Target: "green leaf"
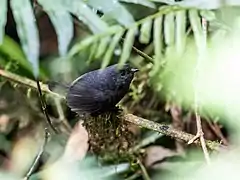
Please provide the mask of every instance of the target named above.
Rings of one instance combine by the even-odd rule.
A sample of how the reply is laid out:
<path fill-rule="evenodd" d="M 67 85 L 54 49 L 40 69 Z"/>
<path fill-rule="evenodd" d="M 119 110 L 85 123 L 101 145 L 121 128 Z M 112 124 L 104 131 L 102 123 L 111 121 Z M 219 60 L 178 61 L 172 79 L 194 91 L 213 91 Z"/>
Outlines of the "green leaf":
<path fill-rule="evenodd" d="M 78 53 L 82 50 L 88 47 L 94 42 L 96 41 L 96 37 L 95 36 L 91 36 L 91 37 L 85 39 L 79 43 L 73 46 L 69 53 L 69 56 L 73 56 Z"/>
<path fill-rule="evenodd" d="M 99 46 L 97 50 L 96 56 L 94 57 L 99 58 L 105 53 L 105 52 L 108 46 L 110 39 L 110 37 L 104 37 L 106 38 L 102 38 L 100 42 Z"/>
<path fill-rule="evenodd" d="M 0 44 L 2 44 L 3 40 L 3 39 L 5 28 L 6 23 L 7 19 L 7 0 L 1 0 L 0 3 L 1 10 L 0 11 Z"/>
<path fill-rule="evenodd" d="M 2 52 L 10 57 L 11 59 L 16 60 L 17 60 L 18 63 L 25 68 L 31 71 L 31 65 L 29 61 L 28 62 L 20 46 L 13 40 L 9 37 L 8 36 L 4 36 L 3 42 L 1 46 L 0 44 L 0 52 Z"/>
<path fill-rule="evenodd" d="M 103 60 L 101 67 L 102 68 L 103 68 L 107 67 L 110 62 L 110 60 L 112 56 L 116 46 L 118 45 L 118 43 L 122 36 L 124 32 L 125 31 L 120 31 L 122 32 L 117 33 L 113 38 L 111 43 L 108 48 L 107 52 L 106 52 L 104 57 Z"/>
<path fill-rule="evenodd" d="M 97 41 L 96 41 L 91 45 L 90 50 L 90 54 L 88 60 L 88 62 L 92 62 L 90 61 L 94 60 L 95 54 L 96 56 L 96 52 L 99 46 L 99 42 Z"/>
<path fill-rule="evenodd" d="M 92 32 L 95 33 L 99 33 L 104 31 L 109 27 L 106 22 L 103 21 L 95 14 L 93 12 L 85 3 L 79 0 L 73 0 L 73 1 L 69 7 L 69 11 L 76 15 L 77 16 L 79 20 L 83 21 L 86 25 L 88 25 Z"/>
<path fill-rule="evenodd" d="M 203 48 L 203 46 L 202 46 L 204 42 L 203 33 L 201 26 L 201 17 L 199 17 L 198 12 L 198 11 L 194 9 L 190 9 L 189 12 L 189 17 L 192 29 L 194 33 L 194 36 L 197 48 L 198 48 L 199 52 L 202 52 Z"/>
<path fill-rule="evenodd" d="M 68 48 L 69 45 L 73 36 L 73 22 L 71 16 L 67 10 L 68 10 L 67 7 L 61 6 L 61 2 L 57 1 L 54 2 L 56 3 L 52 3 L 52 1 L 46 0 L 41 0 L 37 1 L 39 2 L 48 15 L 52 23 L 55 28 L 56 33 L 58 38 L 58 46 L 59 52 L 61 56 L 65 56 L 67 52 Z"/>
<path fill-rule="evenodd" d="M 148 0 L 120 0 L 120 2 L 124 2 L 128 3 L 139 4 L 150 8 L 154 8 L 155 9 L 156 8 L 155 4 L 151 2 Z"/>
<path fill-rule="evenodd" d="M 182 54 L 185 48 L 186 40 L 186 12 L 187 11 L 184 10 L 176 12 L 176 19 L 175 23 L 176 27 L 176 36 L 175 34 L 176 39 L 175 40 L 176 50 L 178 54 Z"/>
<path fill-rule="evenodd" d="M 3 42 L 0 46 L 0 52 L 10 57 L 11 60 L 15 61 L 15 63 L 19 64 L 22 68 L 26 69 L 28 72 L 32 73 L 32 68 L 30 62 L 27 60 L 25 55 L 18 43 L 17 44 L 14 40 L 7 36 L 4 36 L 3 41 Z M 40 77 L 44 79 L 45 77 L 46 79 L 46 75 L 42 69 L 40 67 Z"/>
<path fill-rule="evenodd" d="M 112 26 L 102 33 L 100 34 L 94 35 L 84 39 L 84 40 L 74 45 L 71 49 L 69 53 L 69 56 L 72 56 L 78 53 L 82 50 L 88 47 L 93 43 L 100 40 L 101 39 L 105 38 L 107 37 L 108 39 L 111 34 L 115 34 L 121 31 L 122 31 L 122 27 L 118 25 L 114 26 Z M 100 45 L 99 49 L 101 47 Z M 108 45 L 107 43 L 106 46 Z M 103 49 L 105 48 L 104 46 Z"/>
<path fill-rule="evenodd" d="M 150 76 L 154 76 L 158 71 L 160 67 L 162 58 L 162 24 L 163 18 L 164 17 L 161 16 L 157 17 L 154 21 L 154 51 L 155 55 L 154 60 L 154 65 L 150 73 Z"/>
<path fill-rule="evenodd" d="M 160 16 L 158 17 L 154 20 L 154 45 L 155 59 L 154 57 L 155 61 L 155 62 L 159 62 L 161 60 L 162 54 L 162 24 L 163 18 L 164 17 Z"/>
<path fill-rule="evenodd" d="M 35 22 L 35 20 L 33 12 L 30 1 L 28 0 L 11 0 L 10 3 L 15 21 L 16 21 L 18 35 L 20 39 L 23 50 L 26 55 L 28 60 L 31 64 L 33 69 L 33 73 L 35 77 L 37 77 L 39 73 L 39 37 L 37 28 Z"/>
<path fill-rule="evenodd" d="M 105 16 L 111 19 L 114 19 L 126 27 L 129 26 L 135 22 L 133 16 L 129 13 L 127 9 L 116 0 L 103 0 L 99 1 L 93 0 L 89 0 L 86 2 L 94 8 L 100 10 L 104 12 L 104 16 Z"/>
<path fill-rule="evenodd" d="M 172 45 L 174 42 L 174 14 L 175 13 L 171 12 L 167 14 L 166 13 L 164 20 L 164 35 L 165 43 L 168 45 Z"/>
<path fill-rule="evenodd" d="M 142 25 L 140 31 L 140 36 L 139 41 L 144 44 L 145 44 L 149 43 L 151 35 L 152 21 L 153 20 L 147 20 L 149 21 L 145 21 Z"/>
<path fill-rule="evenodd" d="M 122 67 L 127 61 L 130 56 L 135 37 L 135 33 L 137 32 L 137 26 L 133 26 L 135 27 L 131 27 L 128 31 L 126 35 L 126 38 L 125 38 L 123 47 L 122 54 L 119 61 L 119 67 Z"/>
<path fill-rule="evenodd" d="M 70 14 L 69 14 L 66 12 L 61 12 L 55 11 L 56 12 L 51 11 L 53 12 L 47 12 L 55 28 L 58 38 L 58 46 L 59 52 L 61 56 L 65 56 L 67 52 L 68 48 L 69 45 L 73 36 L 73 23 Z"/>
<path fill-rule="evenodd" d="M 166 14 L 164 20 L 164 36 L 165 42 L 167 46 L 165 52 L 166 56 L 171 55 L 172 55 L 172 52 L 174 48 L 175 32 L 175 19 L 174 12 L 169 12 L 171 13 Z"/>

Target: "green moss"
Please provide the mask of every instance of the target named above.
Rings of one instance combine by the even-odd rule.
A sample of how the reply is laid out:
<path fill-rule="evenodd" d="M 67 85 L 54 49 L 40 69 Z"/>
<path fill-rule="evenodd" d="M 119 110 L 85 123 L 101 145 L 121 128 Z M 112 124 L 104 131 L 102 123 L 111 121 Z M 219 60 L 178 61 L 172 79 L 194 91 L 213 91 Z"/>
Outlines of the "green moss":
<path fill-rule="evenodd" d="M 137 143 L 137 139 L 134 135 L 128 128 L 128 124 L 122 117 L 122 110 L 118 110 L 115 112 L 105 113 L 100 115 L 96 117 L 87 117 L 84 122 L 84 126 L 85 126 L 89 134 L 90 151 L 99 156 L 102 160 L 107 161 L 128 161 L 134 159 L 134 155 L 130 149 Z"/>

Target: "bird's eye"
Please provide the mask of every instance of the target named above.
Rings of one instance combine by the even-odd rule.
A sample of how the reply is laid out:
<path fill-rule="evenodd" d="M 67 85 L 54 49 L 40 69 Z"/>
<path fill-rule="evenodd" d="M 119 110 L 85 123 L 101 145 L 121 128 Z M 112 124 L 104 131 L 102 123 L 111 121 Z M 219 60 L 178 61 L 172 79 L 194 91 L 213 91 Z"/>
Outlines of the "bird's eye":
<path fill-rule="evenodd" d="M 121 71 L 121 76 L 125 76 L 126 75 L 126 71 Z"/>

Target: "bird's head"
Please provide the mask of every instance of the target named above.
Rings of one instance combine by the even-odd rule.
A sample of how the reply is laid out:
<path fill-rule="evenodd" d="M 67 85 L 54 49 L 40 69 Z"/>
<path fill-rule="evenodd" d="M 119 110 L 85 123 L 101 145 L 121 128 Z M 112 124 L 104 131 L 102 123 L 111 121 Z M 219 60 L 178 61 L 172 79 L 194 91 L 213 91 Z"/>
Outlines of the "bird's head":
<path fill-rule="evenodd" d="M 123 83 L 130 84 L 130 83 L 132 80 L 134 76 L 134 74 L 139 70 L 136 68 L 134 68 L 129 65 L 130 64 L 125 64 L 123 67 L 117 70 L 117 78 L 119 83 Z"/>

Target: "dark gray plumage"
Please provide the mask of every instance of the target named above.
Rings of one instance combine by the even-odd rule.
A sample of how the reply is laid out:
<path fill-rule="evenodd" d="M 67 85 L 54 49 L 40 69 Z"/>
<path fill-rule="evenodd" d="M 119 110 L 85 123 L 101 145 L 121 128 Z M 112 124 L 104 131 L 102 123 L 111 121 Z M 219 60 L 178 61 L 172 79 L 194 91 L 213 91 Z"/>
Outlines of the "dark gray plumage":
<path fill-rule="evenodd" d="M 100 114 L 115 108 L 115 106 L 125 95 L 128 92 L 130 84 L 134 76 L 134 73 L 138 71 L 137 69 L 133 68 L 128 64 L 126 64 L 119 70 L 116 64 L 106 68 L 102 70 L 101 69 L 89 72 L 81 76 L 72 82 L 68 89 L 66 98 L 67 104 L 71 109 L 73 111 L 79 114 L 83 114 L 85 113 L 93 115 Z M 49 84 L 50 89 L 52 88 Z"/>

